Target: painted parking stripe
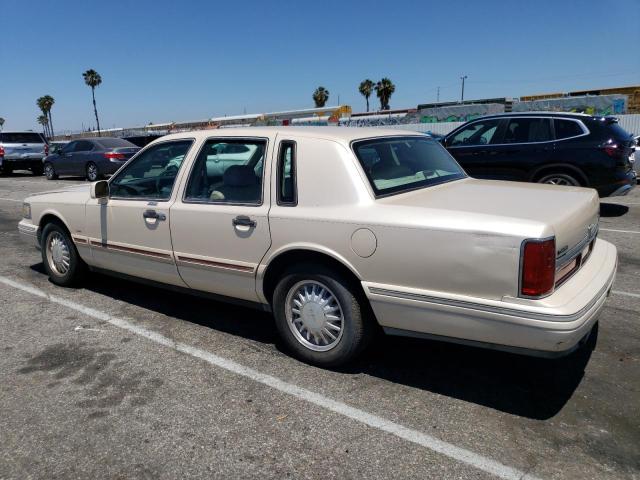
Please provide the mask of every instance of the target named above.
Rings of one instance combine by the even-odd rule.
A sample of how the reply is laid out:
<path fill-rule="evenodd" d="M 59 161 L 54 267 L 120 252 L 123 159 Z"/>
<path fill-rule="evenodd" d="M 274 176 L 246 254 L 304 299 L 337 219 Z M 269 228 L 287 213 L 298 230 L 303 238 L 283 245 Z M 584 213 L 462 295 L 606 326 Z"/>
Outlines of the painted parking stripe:
<path fill-rule="evenodd" d="M 626 296 L 634 298 L 640 298 L 640 294 L 628 292 L 619 291 L 613 290 L 612 293 L 617 295 Z"/>
<path fill-rule="evenodd" d="M 599 231 L 603 231 L 620 233 L 639 234 L 640 234 L 640 231 L 624 230 L 615 229 L 599 228 Z"/>
<path fill-rule="evenodd" d="M 97 319 L 111 324 L 159 344 L 202 360 L 210 364 L 333 412 L 361 423 L 396 436 L 503 479 L 516 480 L 538 480 L 534 476 L 466 449 L 438 439 L 425 433 L 415 430 L 349 405 L 242 365 L 236 362 L 192 346 L 172 340 L 158 333 L 109 314 L 45 292 L 35 287 L 18 282 L 0 275 L 0 283 L 15 288 Z"/>

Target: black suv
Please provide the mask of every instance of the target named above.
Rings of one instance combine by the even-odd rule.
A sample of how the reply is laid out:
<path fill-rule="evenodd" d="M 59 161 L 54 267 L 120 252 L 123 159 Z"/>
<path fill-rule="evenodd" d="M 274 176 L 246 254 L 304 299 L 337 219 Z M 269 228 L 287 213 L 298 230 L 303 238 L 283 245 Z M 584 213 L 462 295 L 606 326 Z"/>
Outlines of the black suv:
<path fill-rule="evenodd" d="M 635 138 L 618 125 L 617 119 L 612 117 L 600 117 L 572 113 L 529 112 L 488 116 L 472 120 L 459 127 L 447 135 L 442 142 L 470 176 L 480 178 L 521 181 L 590 187 L 596 189 L 601 197 L 623 195 L 629 192 L 637 182 L 636 173 L 633 169 Z"/>

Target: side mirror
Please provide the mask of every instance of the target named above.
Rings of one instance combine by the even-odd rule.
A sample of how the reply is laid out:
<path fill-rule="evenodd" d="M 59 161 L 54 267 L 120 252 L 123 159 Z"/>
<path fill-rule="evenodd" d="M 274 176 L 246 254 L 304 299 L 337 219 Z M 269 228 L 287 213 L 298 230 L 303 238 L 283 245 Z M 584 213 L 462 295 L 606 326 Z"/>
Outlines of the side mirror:
<path fill-rule="evenodd" d="M 90 195 L 92 199 L 108 198 L 109 194 L 109 183 L 105 180 L 101 180 L 92 183 L 90 189 Z"/>

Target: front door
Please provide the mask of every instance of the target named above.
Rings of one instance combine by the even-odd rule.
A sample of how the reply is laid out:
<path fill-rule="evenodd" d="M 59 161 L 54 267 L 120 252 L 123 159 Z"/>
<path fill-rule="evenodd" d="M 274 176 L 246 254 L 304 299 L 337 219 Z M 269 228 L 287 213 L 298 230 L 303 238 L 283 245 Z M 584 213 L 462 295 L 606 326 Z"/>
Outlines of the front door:
<path fill-rule="evenodd" d="M 493 154 L 491 144 L 494 143 L 500 131 L 501 123 L 501 119 L 484 119 L 471 123 L 449 136 L 446 141 L 446 145 L 447 149 L 469 175 L 476 178 L 495 178 L 494 173 L 488 167 L 488 162 Z"/>
<path fill-rule="evenodd" d="M 195 289 L 251 301 L 258 301 L 255 284 L 257 266 L 271 244 L 268 220 L 269 202 L 269 176 L 270 166 L 269 141 L 265 138 L 211 138 L 205 142 L 195 162 L 184 189 L 184 194 L 170 207 L 173 248 L 180 275 L 188 286 Z"/>
<path fill-rule="evenodd" d="M 192 144 L 193 140 L 177 140 L 155 144 L 142 152 L 110 180 L 110 195 L 108 199 L 92 199 L 87 203 L 86 216 L 86 240 L 90 245 L 94 266 L 163 283 L 185 286 L 178 273 L 172 250 L 170 224 L 170 208 L 176 195 L 174 185 L 176 178 L 184 159 Z"/>

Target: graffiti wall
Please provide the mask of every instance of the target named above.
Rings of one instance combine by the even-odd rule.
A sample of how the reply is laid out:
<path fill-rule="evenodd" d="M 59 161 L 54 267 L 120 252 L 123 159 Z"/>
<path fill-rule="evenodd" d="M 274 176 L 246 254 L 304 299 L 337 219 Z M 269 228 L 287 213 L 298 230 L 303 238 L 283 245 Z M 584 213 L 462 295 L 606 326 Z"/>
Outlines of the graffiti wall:
<path fill-rule="evenodd" d="M 465 104 L 421 109 L 414 113 L 409 114 L 404 118 L 402 123 L 429 123 L 452 122 L 465 122 L 481 116 L 504 113 L 504 105 L 496 103 L 490 103 L 486 104 Z"/>
<path fill-rule="evenodd" d="M 625 114 L 627 111 L 628 96 L 624 95 L 617 94 L 613 95 L 583 96 L 518 102 L 513 104 L 512 110 L 516 112 L 535 111 L 559 111 L 566 112 L 585 113 L 591 115 L 614 115 Z"/>

